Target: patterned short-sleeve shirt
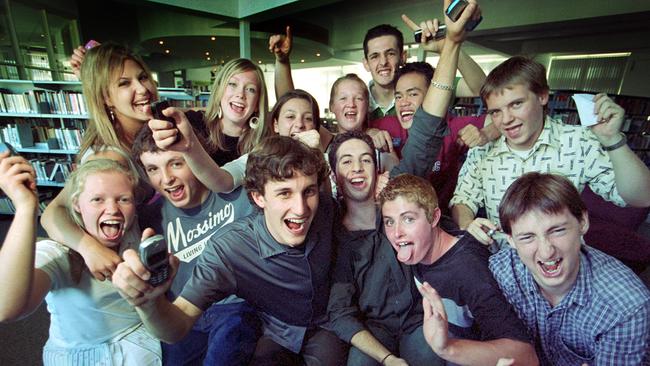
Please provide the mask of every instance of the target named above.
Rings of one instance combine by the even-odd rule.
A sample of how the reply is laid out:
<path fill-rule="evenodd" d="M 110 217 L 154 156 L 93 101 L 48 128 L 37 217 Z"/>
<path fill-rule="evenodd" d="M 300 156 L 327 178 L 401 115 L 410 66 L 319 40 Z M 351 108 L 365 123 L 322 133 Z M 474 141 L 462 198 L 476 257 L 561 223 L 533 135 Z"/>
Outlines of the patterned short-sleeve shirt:
<path fill-rule="evenodd" d="M 468 157 L 460 171 L 457 186 L 449 206 L 464 204 L 476 213 L 481 206 L 486 208 L 488 219 L 496 222 L 498 218 L 498 206 L 508 187 L 519 177 L 528 172 L 553 173 L 567 177 L 581 192 L 587 183 L 594 192 L 619 206 L 626 206 L 625 202 L 620 196 L 616 187 L 613 167 L 608 155 L 603 149 L 593 133 L 587 128 L 581 126 L 567 125 L 547 117 L 542 132 L 533 147 L 523 157 L 514 152 L 508 147 L 504 136 L 486 145 L 470 149 Z"/>
<path fill-rule="evenodd" d="M 556 306 L 552 307 L 542 295 L 534 279 L 513 248 L 507 248 L 489 258 L 489 267 L 506 298 L 513 306 L 533 337 L 541 365 L 647 365 L 650 360 L 650 292 L 634 273 L 617 260 L 593 248 L 583 245 L 581 249 L 580 267 L 575 284 Z"/>

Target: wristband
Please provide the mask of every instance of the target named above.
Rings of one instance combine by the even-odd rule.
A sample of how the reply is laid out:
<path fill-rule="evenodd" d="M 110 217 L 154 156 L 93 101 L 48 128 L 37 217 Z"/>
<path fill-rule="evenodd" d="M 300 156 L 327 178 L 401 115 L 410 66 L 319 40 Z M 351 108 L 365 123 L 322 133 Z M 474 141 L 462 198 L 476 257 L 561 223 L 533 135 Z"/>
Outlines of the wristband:
<path fill-rule="evenodd" d="M 439 83 L 435 81 L 432 81 L 431 84 L 434 87 L 443 90 L 449 91 L 453 91 L 454 89 L 454 87 L 452 85 L 444 84 Z"/>
<path fill-rule="evenodd" d="M 614 145 L 606 146 L 602 146 L 603 150 L 608 152 L 611 151 L 615 150 L 627 144 L 627 138 L 625 134 L 619 132 L 619 133 L 621 136 L 621 140 L 615 144 Z"/>
<path fill-rule="evenodd" d="M 393 355 L 392 353 L 388 353 L 381 361 L 381 365 L 385 365 L 384 364 L 387 358 Z"/>

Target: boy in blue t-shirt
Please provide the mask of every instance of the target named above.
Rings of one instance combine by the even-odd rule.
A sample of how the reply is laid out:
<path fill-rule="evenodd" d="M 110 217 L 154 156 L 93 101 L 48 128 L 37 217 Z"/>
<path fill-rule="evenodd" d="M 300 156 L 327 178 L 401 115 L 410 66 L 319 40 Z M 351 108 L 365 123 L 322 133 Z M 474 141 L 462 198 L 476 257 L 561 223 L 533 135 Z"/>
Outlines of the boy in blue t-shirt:
<path fill-rule="evenodd" d="M 140 131 L 133 145 L 133 157 L 145 171 L 149 182 L 158 194 L 141 214 L 140 223 L 144 227 L 152 227 L 155 231 L 164 233 L 168 246 L 168 251 L 180 259 L 180 265 L 167 297 L 173 300 L 181 293 L 209 239 L 226 225 L 253 212 L 253 208 L 244 190 L 240 187 L 229 193 L 219 193 L 211 191 L 200 182 L 186 162 L 182 153 L 158 148 L 149 127 L 145 127 Z M 258 337 L 259 321 L 255 312 L 249 304 L 235 296 L 231 296 L 213 305 L 204 313 L 184 339 L 174 344 L 163 344 L 163 362 L 168 365 L 186 364 L 203 360 L 204 364 L 221 365 L 246 364 L 252 355 Z"/>

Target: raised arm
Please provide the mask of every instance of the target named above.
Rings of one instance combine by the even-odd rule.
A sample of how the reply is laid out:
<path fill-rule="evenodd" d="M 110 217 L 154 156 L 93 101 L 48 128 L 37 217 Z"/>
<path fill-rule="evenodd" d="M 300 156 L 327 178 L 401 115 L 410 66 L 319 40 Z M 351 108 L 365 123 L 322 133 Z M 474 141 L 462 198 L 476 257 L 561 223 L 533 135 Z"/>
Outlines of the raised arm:
<path fill-rule="evenodd" d="M 467 54 L 462 49 L 460 52 L 458 64 L 458 69 L 463 77 L 459 86 L 456 95 L 460 97 L 478 96 L 480 94 L 480 90 L 486 78 L 486 74 L 476 62 Z"/>
<path fill-rule="evenodd" d="M 447 38 L 444 43 L 436 70 L 421 107 L 416 111 L 413 124 L 409 132 L 409 137 L 406 144 L 402 150 L 402 159 L 399 165 L 391 171 L 391 176 L 403 173 L 423 176 L 429 173 L 442 144 L 442 139 L 447 132 L 445 117 L 453 94 L 454 79 L 459 57 L 460 48 L 465 36 L 465 30 L 451 21 L 447 29 Z M 423 22 L 418 26 L 406 16 L 403 16 L 404 21 L 412 30 L 423 29 L 423 41 L 437 29 L 432 30 L 428 22 Z"/>
<path fill-rule="evenodd" d="M 486 74 L 476 62 L 467 54 L 462 50 L 460 50 L 457 67 L 463 77 L 456 92 L 457 96 L 461 97 L 478 96 L 481 88 L 486 78 Z M 441 54 L 443 48 L 447 38 L 435 40 L 433 36 L 438 30 L 439 22 L 436 18 L 422 22 L 419 26 L 412 21 L 408 16 L 402 14 L 402 20 L 413 30 L 422 29 L 422 41 L 420 45 L 425 51 Z"/>
<path fill-rule="evenodd" d="M 291 73 L 290 56 L 292 48 L 292 35 L 290 26 L 287 26 L 285 35 L 280 34 L 272 35 L 269 39 L 269 51 L 275 55 L 275 87 L 276 99 L 279 98 L 287 92 L 295 89 Z"/>
<path fill-rule="evenodd" d="M 193 128 L 184 113 L 178 109 L 173 107 L 169 107 L 162 112 L 165 116 L 174 118 L 177 123 L 172 123 L 167 121 L 154 119 L 149 121 L 148 125 L 151 129 L 158 148 L 165 150 L 177 151 L 182 153 L 185 160 L 196 177 L 210 190 L 218 193 L 225 192 L 229 192 L 236 188 L 233 175 L 226 170 L 220 167 L 209 155 L 194 132 Z M 182 135 L 180 139 L 176 140 L 178 134 Z"/>
<path fill-rule="evenodd" d="M 36 224 L 36 218 L 38 210 L 38 198 L 36 192 L 35 173 L 30 163 L 23 158 L 18 156 L 9 157 L 6 152 L 0 156 L 0 187 L 14 205 L 16 211 L 13 219 L 0 250 L 0 302 L 0 322 L 15 320 L 30 313 L 37 308 L 49 290 L 51 283 L 48 276 L 43 272 L 34 268 L 35 256 Z"/>
<path fill-rule="evenodd" d="M 600 123 L 591 127 L 591 129 L 609 156 L 614 170 L 616 186 L 620 195 L 628 205 L 638 207 L 650 207 L 650 170 L 629 147 L 626 142 L 626 137 L 620 130 L 624 120 L 624 110 L 605 94 L 601 93 L 594 97 L 596 114 Z"/>
<path fill-rule="evenodd" d="M 179 296 L 172 304 L 164 294 L 169 288 L 175 276 L 179 261 L 174 255 L 169 256 L 172 269 L 171 274 L 167 281 L 155 288 L 146 282 L 151 276 L 140 260 L 138 254 L 130 248 L 123 253 L 124 261 L 118 266 L 112 279 L 113 283 L 124 299 L 134 306 L 143 323 L 153 336 L 167 343 L 173 343 L 181 339 L 188 333 L 195 322 L 202 314 L 201 310 Z"/>

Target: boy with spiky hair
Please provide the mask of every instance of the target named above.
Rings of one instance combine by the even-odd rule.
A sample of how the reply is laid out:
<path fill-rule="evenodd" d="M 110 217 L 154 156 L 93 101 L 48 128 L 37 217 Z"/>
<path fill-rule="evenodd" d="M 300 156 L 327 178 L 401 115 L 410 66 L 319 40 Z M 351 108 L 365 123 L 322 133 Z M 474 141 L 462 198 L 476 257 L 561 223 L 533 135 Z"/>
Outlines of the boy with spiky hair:
<path fill-rule="evenodd" d="M 476 364 L 496 364 L 499 358 L 513 358 L 523 365 L 535 364 L 537 360 L 525 328 L 499 289 L 488 268 L 488 251 L 470 235 L 462 232 L 447 232 L 439 226 L 441 215 L 434 189 L 426 180 L 412 175 L 404 174 L 392 179 L 380 194 L 380 203 L 385 232 L 400 262 L 411 266 L 417 283 L 426 283 L 434 289 L 433 314 L 438 320 L 435 325 L 425 324 L 424 333 L 429 344 L 437 355 L 450 362 L 467 365 Z"/>

